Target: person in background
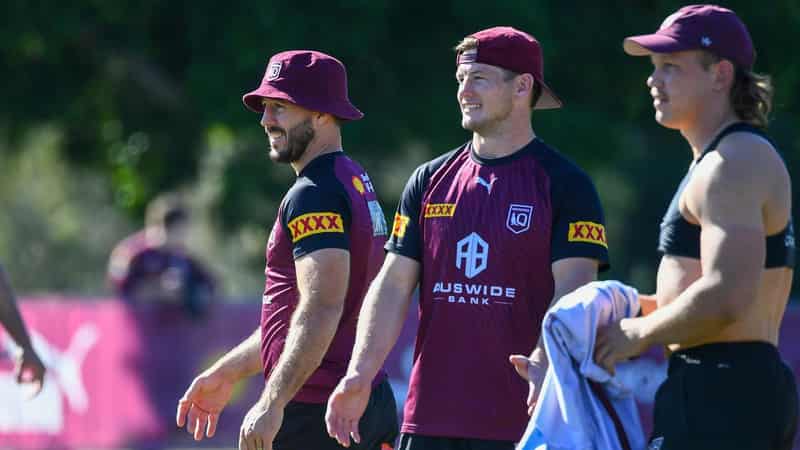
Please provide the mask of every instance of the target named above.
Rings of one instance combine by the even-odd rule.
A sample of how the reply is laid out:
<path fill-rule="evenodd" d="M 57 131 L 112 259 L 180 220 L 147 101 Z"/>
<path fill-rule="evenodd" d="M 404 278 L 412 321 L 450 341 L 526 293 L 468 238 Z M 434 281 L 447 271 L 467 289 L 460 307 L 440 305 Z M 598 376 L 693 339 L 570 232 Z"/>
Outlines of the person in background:
<path fill-rule="evenodd" d="M 133 305 L 142 306 L 154 306 L 161 310 L 183 311 L 193 318 L 204 314 L 215 297 L 217 290 L 217 283 L 213 276 L 189 251 L 187 243 L 190 223 L 190 211 L 179 195 L 170 193 L 156 198 L 147 208 L 145 229 L 121 241 L 111 253 L 108 272 L 108 277 L 116 295 Z"/>

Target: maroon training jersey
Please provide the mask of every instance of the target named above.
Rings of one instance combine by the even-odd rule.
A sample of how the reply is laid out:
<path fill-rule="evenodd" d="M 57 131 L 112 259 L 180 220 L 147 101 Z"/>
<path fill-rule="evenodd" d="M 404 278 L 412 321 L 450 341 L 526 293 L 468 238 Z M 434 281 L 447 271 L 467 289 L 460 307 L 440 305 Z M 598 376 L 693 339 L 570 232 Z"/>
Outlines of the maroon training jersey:
<path fill-rule="evenodd" d="M 261 329 L 262 358 L 265 377 L 269 376 L 283 349 L 292 314 L 298 302 L 297 283 L 294 260 L 317 250 L 327 248 L 339 248 L 349 250 L 350 256 L 349 286 L 340 323 L 332 342 L 320 365 L 292 400 L 307 403 L 324 403 L 346 370 L 354 343 L 357 319 L 362 301 L 370 283 L 382 265 L 387 229 L 385 219 L 368 175 L 359 165 L 341 152 L 318 156 L 305 167 L 283 199 L 267 245 L 266 283 L 263 298 Z M 377 378 L 386 377 L 382 370 Z"/>
<path fill-rule="evenodd" d="M 420 297 L 420 320 L 402 432 L 431 436 L 518 441 L 527 425 L 527 383 L 517 375 L 507 358 L 512 354 L 530 354 L 539 338 L 542 319 L 553 296 L 554 286 L 551 263 L 562 258 L 586 257 L 598 260 L 605 269 L 608 259 L 602 208 L 592 182 L 582 170 L 537 138 L 524 148 L 504 158 L 485 160 L 474 154 L 469 143 L 418 168 L 406 185 L 395 219 L 392 235 L 385 248 L 421 262 Z"/>

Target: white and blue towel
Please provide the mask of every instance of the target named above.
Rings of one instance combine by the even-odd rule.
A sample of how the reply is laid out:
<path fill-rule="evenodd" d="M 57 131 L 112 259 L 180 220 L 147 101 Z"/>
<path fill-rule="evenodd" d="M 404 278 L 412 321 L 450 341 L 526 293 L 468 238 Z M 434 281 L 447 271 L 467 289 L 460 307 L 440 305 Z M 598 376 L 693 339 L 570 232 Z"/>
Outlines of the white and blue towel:
<path fill-rule="evenodd" d="M 632 450 L 644 450 L 646 443 L 632 390 L 619 375 L 613 377 L 604 369 L 593 363 L 596 329 L 620 319 L 637 315 L 639 310 L 638 291 L 617 281 L 591 282 L 559 299 L 546 315 L 543 324 L 543 340 L 550 362 L 534 412 L 517 450 L 621 450 L 621 445 L 612 420 L 601 402 L 590 389 L 587 378 L 601 383 L 623 426 Z"/>

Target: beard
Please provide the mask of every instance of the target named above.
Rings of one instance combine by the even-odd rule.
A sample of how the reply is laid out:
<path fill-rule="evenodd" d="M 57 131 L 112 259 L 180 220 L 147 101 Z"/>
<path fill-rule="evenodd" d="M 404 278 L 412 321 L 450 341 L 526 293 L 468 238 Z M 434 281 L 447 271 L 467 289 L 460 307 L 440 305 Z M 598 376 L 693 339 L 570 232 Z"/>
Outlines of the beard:
<path fill-rule="evenodd" d="M 278 163 L 290 163 L 298 161 L 305 153 L 309 144 L 315 136 L 315 132 L 311 124 L 311 119 L 309 118 L 293 127 L 286 132 L 286 130 L 278 127 L 271 127 L 267 130 L 271 133 L 274 132 L 282 132 L 286 137 L 286 144 L 283 150 L 276 149 L 271 146 L 269 155 L 271 160 Z"/>

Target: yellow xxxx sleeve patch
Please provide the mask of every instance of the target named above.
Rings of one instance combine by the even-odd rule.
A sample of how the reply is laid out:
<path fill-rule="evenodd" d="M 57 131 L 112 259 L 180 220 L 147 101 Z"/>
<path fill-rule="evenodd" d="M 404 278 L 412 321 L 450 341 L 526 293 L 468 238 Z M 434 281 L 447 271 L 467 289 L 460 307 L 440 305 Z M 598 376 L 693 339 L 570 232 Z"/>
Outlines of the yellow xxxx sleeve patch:
<path fill-rule="evenodd" d="M 605 229 L 603 225 L 597 223 L 585 221 L 578 221 L 569 224 L 568 239 L 569 242 L 581 242 L 599 245 L 608 248 Z"/>
<path fill-rule="evenodd" d="M 292 242 L 295 243 L 304 238 L 313 235 L 323 233 L 344 233 L 343 220 L 340 214 L 333 212 L 319 212 L 304 214 L 295 218 L 288 223 L 291 236 Z"/>
<path fill-rule="evenodd" d="M 404 237 L 410 219 L 408 216 L 404 216 L 396 213 L 394 219 L 392 235 L 400 238 Z"/>

